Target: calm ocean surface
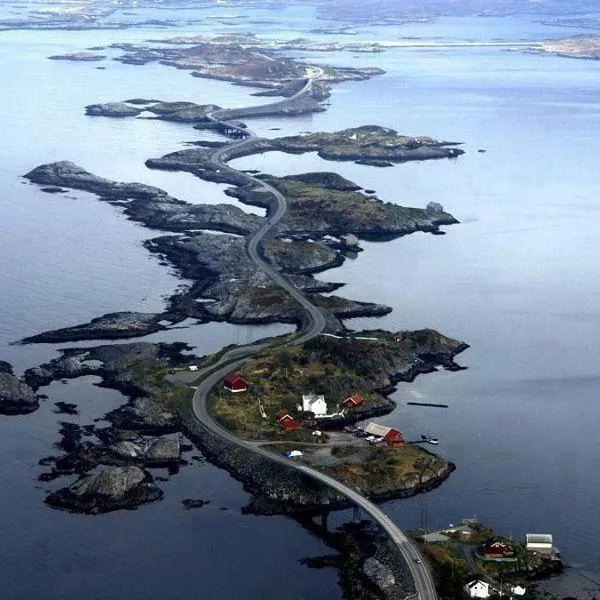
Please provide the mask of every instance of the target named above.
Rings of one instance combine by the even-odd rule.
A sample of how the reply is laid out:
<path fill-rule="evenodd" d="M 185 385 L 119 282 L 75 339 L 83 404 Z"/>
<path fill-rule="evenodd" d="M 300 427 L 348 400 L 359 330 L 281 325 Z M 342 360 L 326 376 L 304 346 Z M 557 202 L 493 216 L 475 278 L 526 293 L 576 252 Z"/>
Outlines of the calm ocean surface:
<path fill-rule="evenodd" d="M 383 244 L 364 243 L 365 253 L 320 278 L 348 282 L 338 293 L 357 299 L 389 304 L 395 311 L 383 319 L 349 321 L 352 328 L 436 328 L 473 346 L 458 359 L 468 371 L 427 375 L 394 394 L 400 408 L 385 420 L 400 427 L 411 438 L 429 430 L 440 438 L 439 453 L 457 463 L 456 473 L 437 491 L 411 500 L 385 504 L 386 509 L 403 527 L 419 526 L 422 505 L 426 506 L 430 528 L 476 514 L 503 534 L 521 538 L 526 531 L 551 532 L 568 562 L 594 577 L 600 577 L 599 452 L 597 448 L 600 330 L 597 234 L 599 218 L 597 160 L 600 107 L 598 63 L 485 48 L 447 50 L 395 50 L 376 55 L 320 54 L 309 57 L 326 63 L 382 66 L 387 74 L 373 80 L 336 86 L 328 113 L 280 121 L 254 120 L 250 126 L 260 134 L 328 130 L 373 123 L 392 127 L 401 132 L 464 142 L 467 154 L 454 161 L 425 162 L 380 169 L 324 161 L 315 156 L 266 155 L 238 160 L 234 165 L 282 175 L 313 170 L 334 170 L 390 201 L 417 206 L 438 200 L 461 221 L 443 236 L 418 234 Z M 20 371 L 55 356 L 57 345 L 9 346 L 24 335 L 82 322 L 115 310 L 160 311 L 166 297 L 184 282 L 142 248 L 142 240 L 155 236 L 88 194 L 47 195 L 19 178 L 38 164 L 67 158 L 104 177 L 154 184 L 189 202 L 231 202 L 220 187 L 183 174 L 146 170 L 144 159 L 180 149 L 197 135 L 189 126 L 139 119 L 116 120 L 84 117 L 84 105 L 136 97 L 212 102 L 231 107 L 260 102 L 245 88 L 190 77 L 189 73 L 156 65 L 133 67 L 107 60 L 99 71 L 95 64 L 48 61 L 46 56 L 106 44 L 172 35 L 169 29 L 93 32 L 0 32 L 0 74 L 4 82 L 0 119 L 3 142 L 0 148 L 0 264 L 3 272 L 0 354 Z M 42 503 L 44 492 L 63 483 L 36 484 L 39 458 L 53 453 L 60 419 L 88 423 L 124 401 L 117 392 L 96 388 L 92 377 L 44 389 L 50 397 L 33 416 L 0 418 L 0 499 L 5 547 L 0 573 L 6 598 L 117 598 L 125 588 L 129 598 L 278 598 L 281 572 L 292 587 L 286 598 L 340 598 L 335 572 L 310 570 L 298 564 L 301 557 L 328 553 L 328 549 L 289 519 L 242 516 L 247 495 L 224 471 L 196 462 L 165 483 L 165 501 L 136 510 L 91 518 L 48 510 Z M 538 39 L 576 33 L 515 18 L 444 19 L 400 28 L 364 28 L 357 38 L 390 40 L 408 37 L 455 40 Z M 189 325 L 145 339 L 190 342 L 200 354 L 290 329 L 286 326 Z M 249 30 L 251 19 L 273 19 L 260 27 L 263 35 L 295 37 L 320 24 L 307 9 L 293 8 L 278 17 L 258 11 L 227 26 L 210 19 L 178 29 L 176 34 Z M 76 418 L 52 413 L 54 400 L 77 401 L 82 413 Z M 183 498 L 211 500 L 202 510 L 182 511 Z M 449 409 L 428 409 L 405 405 L 410 400 L 448 403 Z M 185 10 L 187 21 L 220 14 Z M 173 18 L 169 11 L 146 11 L 144 18 Z"/>

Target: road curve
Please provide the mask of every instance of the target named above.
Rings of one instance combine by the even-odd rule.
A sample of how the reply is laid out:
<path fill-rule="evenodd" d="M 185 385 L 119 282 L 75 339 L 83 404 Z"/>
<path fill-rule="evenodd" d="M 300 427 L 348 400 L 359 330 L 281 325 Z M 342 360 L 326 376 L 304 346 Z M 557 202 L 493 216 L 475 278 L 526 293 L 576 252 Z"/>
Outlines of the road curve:
<path fill-rule="evenodd" d="M 218 362 L 199 373 L 199 377 L 205 376 L 196 388 L 193 400 L 193 409 L 196 417 L 207 429 L 225 440 L 287 467 L 295 469 L 333 489 L 366 512 L 389 535 L 403 556 L 413 579 L 416 591 L 421 600 L 438 600 L 433 579 L 419 551 L 396 524 L 379 508 L 360 493 L 336 479 L 310 467 L 270 452 L 254 443 L 239 438 L 213 420 L 207 409 L 207 399 L 212 389 L 218 385 L 227 373 L 240 367 L 248 357 L 256 354 L 269 346 L 269 342 L 261 342 L 243 347 L 236 348 L 224 354 Z M 247 181 L 272 194 L 276 201 L 277 209 L 268 215 L 266 222 L 248 238 L 247 247 L 248 255 L 274 282 L 289 293 L 305 310 L 308 324 L 301 335 L 291 343 L 299 345 L 321 334 L 326 329 L 326 319 L 323 313 L 306 298 L 304 294 L 261 257 L 258 249 L 261 242 L 286 213 L 287 205 L 285 197 L 271 185 L 251 175 L 237 171 L 226 164 L 227 156 L 230 151 L 252 141 L 245 139 L 217 149 L 212 156 L 212 160 L 219 169 L 241 174 Z M 309 91 L 313 83 L 310 79 L 301 91 L 286 100 L 291 100 Z M 206 116 L 211 120 L 226 126 L 231 124 L 219 120 L 218 110 Z M 246 130 L 249 138 L 254 137 L 253 132 Z M 285 100 L 272 104 L 284 104 Z"/>

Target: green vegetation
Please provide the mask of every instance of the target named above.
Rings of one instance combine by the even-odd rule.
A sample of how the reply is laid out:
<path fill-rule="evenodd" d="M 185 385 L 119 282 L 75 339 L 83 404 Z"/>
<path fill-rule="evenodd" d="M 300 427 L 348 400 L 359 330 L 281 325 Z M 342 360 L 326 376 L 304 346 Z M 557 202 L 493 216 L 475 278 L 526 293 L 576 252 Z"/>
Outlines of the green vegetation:
<path fill-rule="evenodd" d="M 131 383 L 144 392 L 151 398 L 175 414 L 182 415 L 191 411 L 191 403 L 193 396 L 193 390 L 187 386 L 178 388 L 165 378 L 172 370 L 169 364 L 162 360 L 150 359 L 142 359 L 133 365 L 129 373 Z"/>
<path fill-rule="evenodd" d="M 238 373 L 251 385 L 249 391 L 241 394 L 232 394 L 220 389 L 213 392 L 209 399 L 209 407 L 214 416 L 225 426 L 241 437 L 252 439 L 272 439 L 279 428 L 275 415 L 282 408 L 295 417 L 297 413 L 297 406 L 302 400 L 302 395 L 312 392 L 325 395 L 331 412 L 335 412 L 343 400 L 354 393 L 360 393 L 367 404 L 380 401 L 382 397 L 357 373 L 322 353 L 318 355 L 305 347 L 290 347 L 270 349 L 266 352 L 247 361 Z M 268 419 L 262 419 L 259 405 L 264 409 Z"/>
<path fill-rule="evenodd" d="M 320 185 L 291 179 L 268 177 L 268 181 L 289 199 L 289 210 L 283 222 L 292 229 L 312 231 L 322 231 L 332 229 L 340 231 L 373 231 L 382 230 L 389 231 L 411 224 L 425 216 L 426 211 L 422 209 L 404 207 L 389 203 L 385 203 L 356 191 L 342 191 L 324 188 Z"/>
<path fill-rule="evenodd" d="M 331 451 L 337 458 L 342 454 L 344 459 L 340 464 L 328 466 L 325 470 L 333 476 L 348 483 L 355 488 L 367 490 L 372 494 L 385 494 L 392 490 L 411 488 L 419 484 L 425 479 L 438 475 L 448 466 L 445 461 L 428 453 L 419 446 L 407 445 L 395 448 L 383 445 L 372 447 L 353 446 Z"/>

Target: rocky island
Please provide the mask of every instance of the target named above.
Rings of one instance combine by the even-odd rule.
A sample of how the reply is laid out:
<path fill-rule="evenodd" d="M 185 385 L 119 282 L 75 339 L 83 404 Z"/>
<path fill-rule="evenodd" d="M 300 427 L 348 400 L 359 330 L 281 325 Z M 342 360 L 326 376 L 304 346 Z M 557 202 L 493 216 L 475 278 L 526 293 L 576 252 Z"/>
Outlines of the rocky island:
<path fill-rule="evenodd" d="M 53 381 L 93 374 L 102 378 L 101 385 L 122 391 L 131 401 L 106 415 L 109 427 L 63 425 L 61 442 L 57 446 L 64 454 L 43 459 L 40 463 L 52 469 L 39 477 L 46 482 L 67 475 L 79 475 L 74 485 L 52 492 L 46 501 L 52 506 L 73 511 L 94 513 L 125 508 L 160 499 L 161 493 L 145 468 L 180 465 L 182 448 L 178 435 L 183 432 L 197 443 L 200 449 L 241 481 L 254 497 L 247 510 L 263 513 L 305 511 L 344 505 L 346 501 L 326 488 L 310 482 L 292 471 L 258 456 L 254 456 L 214 436 L 199 423 L 191 411 L 191 388 L 178 382 L 191 363 L 203 368 L 217 362 L 219 355 L 201 358 L 182 354 L 183 344 L 136 343 L 61 350 L 61 357 L 27 371 L 23 377 L 33 391 Z M 326 424 L 319 419 L 320 428 L 335 427 L 392 411 L 396 405 L 385 396 L 399 381 L 408 381 L 441 365 L 451 369 L 458 368 L 453 357 L 466 348 L 465 344 L 431 331 L 403 332 L 402 340 L 382 330 L 340 337 L 322 336 L 300 347 L 269 350 L 249 361 L 242 372 L 253 383 L 250 393 L 243 398 L 214 396 L 212 412 L 231 430 L 241 435 L 238 424 L 248 417 L 244 433 L 271 444 L 276 453 L 290 445 L 308 448 L 307 464 L 319 464 L 336 476 L 353 478 L 365 493 L 375 498 L 402 497 L 439 485 L 453 469 L 453 465 L 411 444 L 400 448 L 369 447 L 366 443 L 335 440 L 327 444 L 314 446 L 309 430 L 282 435 L 275 413 L 285 406 L 292 410 L 297 394 L 309 387 L 342 398 L 346 394 L 361 392 L 365 405 Z M 259 393 L 268 416 L 267 423 L 255 416 L 255 395 Z M 359 360 L 367 344 L 369 348 L 369 363 Z M 374 473 L 386 473 L 385 477 L 374 477 Z"/>
<path fill-rule="evenodd" d="M 580 35 L 563 39 L 555 40 L 550 40 L 542 42 L 533 48 L 537 52 L 556 55 L 569 58 L 573 58 L 595 60 L 600 60 L 600 36 L 596 35 Z"/>
<path fill-rule="evenodd" d="M 206 180 L 229 184 L 226 193 L 243 203 L 266 208 L 267 217 L 258 217 L 230 204 L 212 205 L 188 204 L 155 187 L 137 183 L 122 183 L 98 177 L 68 160 L 39 166 L 25 177 L 57 193 L 64 189 L 82 189 L 121 209 L 128 218 L 168 234 L 146 241 L 146 247 L 177 267 L 193 284 L 170 297 L 165 312 L 155 314 L 128 312 L 111 313 L 82 324 L 30 336 L 25 342 L 57 342 L 145 335 L 191 317 L 198 321 L 223 320 L 238 323 L 295 322 L 302 333 L 228 350 L 204 358 L 182 355 L 183 345 L 137 343 L 62 350 L 60 357 L 26 372 L 23 378 L 33 391 L 57 379 L 93 374 L 102 378 L 101 385 L 118 389 L 130 397 L 128 404 L 105 415 L 108 427 L 87 426 L 82 429 L 63 422 L 60 454 L 42 460 L 51 470 L 39 476 L 46 482 L 65 475 L 79 475 L 77 482 L 51 493 L 46 500 L 53 507 L 92 513 L 131 507 L 160 498 L 161 492 L 145 469 L 164 464 L 176 471 L 181 461 L 181 442 L 173 437 L 185 432 L 213 462 L 224 467 L 254 495 L 248 509 L 259 513 L 320 511 L 349 505 L 344 491 L 315 480 L 284 461 L 273 461 L 273 455 L 290 448 L 303 448 L 305 465 L 350 484 L 372 499 L 410 496 L 441 484 L 455 466 L 396 434 L 393 444 L 376 445 L 339 430 L 359 420 L 390 412 L 396 405 L 386 396 L 398 382 L 438 368 L 459 369 L 453 357 L 468 346 L 430 330 L 392 333 L 378 331 L 349 336 L 340 320 L 356 316 L 387 314 L 390 308 L 324 294 L 340 286 L 313 278 L 315 273 L 339 265 L 362 239 L 389 239 L 417 231 L 438 232 L 440 226 L 458 222 L 434 201 L 423 208 L 407 208 L 387 201 L 334 173 L 309 173 L 285 177 L 245 174 L 225 164 L 236 157 L 275 150 L 293 153 L 316 152 L 328 160 L 350 160 L 374 166 L 386 166 L 411 160 L 455 158 L 464 152 L 453 142 L 399 135 L 394 129 L 366 125 L 341 131 L 271 139 L 257 138 L 240 119 L 269 115 L 290 115 L 321 110 L 331 82 L 372 76 L 380 71 L 332 68 L 301 63 L 264 48 L 202 41 L 191 46 L 154 48 L 118 45 L 125 53 L 121 60 L 138 64 L 155 60 L 205 76 L 258 85 L 286 99 L 261 106 L 228 110 L 209 103 L 169 102 L 142 98 L 85 107 L 89 116 L 157 118 L 192 123 L 197 130 L 208 129 L 242 140 L 234 143 L 197 141 L 195 147 L 146 161 L 148 167 L 191 172 Z M 201 387 L 228 367 L 232 356 L 252 386 L 242 401 L 214 392 L 208 399 L 209 418 L 199 417 L 196 403 L 208 401 Z M 308 427 L 281 428 L 280 411 L 296 414 L 295 401 L 307 391 L 330 397 L 331 414 L 314 416 Z M 191 407 L 190 368 L 201 373 Z M 262 450 L 254 453 L 240 438 L 255 440 Z M 260 240 L 260 257 L 249 248 Z M 229 431 L 218 429 L 213 418 Z"/>

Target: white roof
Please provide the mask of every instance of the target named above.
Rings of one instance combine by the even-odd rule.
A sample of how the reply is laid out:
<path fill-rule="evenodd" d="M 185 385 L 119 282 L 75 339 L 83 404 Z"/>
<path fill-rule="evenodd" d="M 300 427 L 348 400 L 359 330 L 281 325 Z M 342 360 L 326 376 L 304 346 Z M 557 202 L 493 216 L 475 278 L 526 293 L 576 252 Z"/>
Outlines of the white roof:
<path fill-rule="evenodd" d="M 311 411 L 315 405 L 326 405 L 325 399 L 323 395 L 308 394 L 302 396 L 303 406 L 303 410 L 307 411 Z"/>
<path fill-rule="evenodd" d="M 374 423 L 370 423 L 365 427 L 365 431 L 370 434 L 382 437 L 386 436 L 392 428 L 390 427 Z"/>
<path fill-rule="evenodd" d="M 468 583 L 467 586 L 470 589 L 475 587 L 479 587 L 487 589 L 489 588 L 489 584 L 486 582 L 479 580 L 475 580 L 473 581 Z"/>
<path fill-rule="evenodd" d="M 529 546 L 531 544 L 540 545 L 538 544 L 544 545 L 548 545 L 553 546 L 553 539 L 551 534 L 531 534 L 527 533 L 526 536 L 526 542 Z"/>
<path fill-rule="evenodd" d="M 511 588 L 511 592 L 517 595 L 524 595 L 526 592 L 526 588 L 517 585 L 517 586 Z"/>

